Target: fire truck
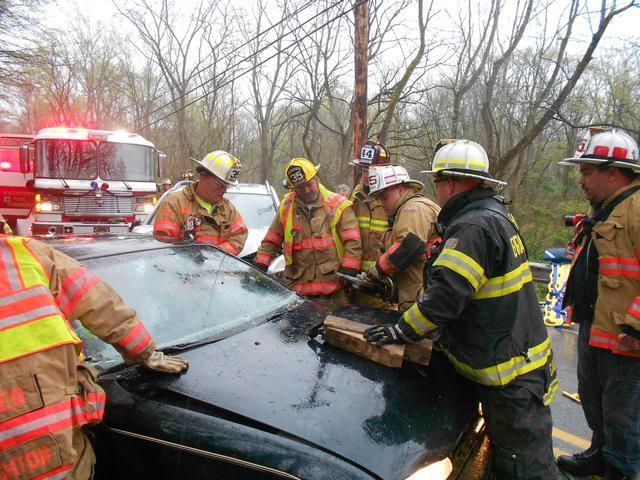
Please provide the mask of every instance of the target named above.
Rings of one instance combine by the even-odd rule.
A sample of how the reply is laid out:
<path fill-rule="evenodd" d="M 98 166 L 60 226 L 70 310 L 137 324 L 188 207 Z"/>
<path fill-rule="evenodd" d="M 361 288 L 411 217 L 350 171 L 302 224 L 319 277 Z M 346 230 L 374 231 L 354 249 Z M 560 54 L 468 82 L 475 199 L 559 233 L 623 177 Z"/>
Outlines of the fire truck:
<path fill-rule="evenodd" d="M 22 172 L 20 166 L 20 146 L 32 141 L 34 135 L 20 134 L 0 134 L 0 213 L 15 232 L 17 225 L 17 220 L 29 217 L 34 198 L 33 191 L 28 187 L 28 183 L 33 177 L 31 173 Z"/>
<path fill-rule="evenodd" d="M 152 210 L 157 200 L 156 176 L 160 176 L 165 154 L 156 150 L 153 144 L 139 135 L 133 133 L 73 128 L 45 128 L 37 133 L 29 146 L 23 145 L 20 150 L 20 167 L 24 174 L 32 174 L 33 206 L 31 217 L 33 235 L 84 234 L 104 232 L 125 233 L 134 221 L 142 222 Z"/>

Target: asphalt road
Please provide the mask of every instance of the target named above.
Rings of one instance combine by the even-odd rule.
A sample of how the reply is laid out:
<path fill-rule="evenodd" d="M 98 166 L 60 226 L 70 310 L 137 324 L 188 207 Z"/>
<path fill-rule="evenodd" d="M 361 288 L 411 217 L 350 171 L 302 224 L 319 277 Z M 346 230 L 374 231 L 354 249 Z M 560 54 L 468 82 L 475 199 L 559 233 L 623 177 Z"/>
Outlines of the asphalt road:
<path fill-rule="evenodd" d="M 558 328 L 548 327 L 548 331 L 551 338 L 554 354 L 558 368 L 559 389 L 557 395 L 551 406 L 554 425 L 553 432 L 553 438 L 554 452 L 556 456 L 576 453 L 586 449 L 590 446 L 591 431 L 588 427 L 580 404 L 563 394 L 562 391 L 572 394 L 577 394 L 577 378 L 576 374 L 577 362 L 577 337 L 578 325 L 568 328 Z M 600 478 L 595 476 L 591 479 Z"/>

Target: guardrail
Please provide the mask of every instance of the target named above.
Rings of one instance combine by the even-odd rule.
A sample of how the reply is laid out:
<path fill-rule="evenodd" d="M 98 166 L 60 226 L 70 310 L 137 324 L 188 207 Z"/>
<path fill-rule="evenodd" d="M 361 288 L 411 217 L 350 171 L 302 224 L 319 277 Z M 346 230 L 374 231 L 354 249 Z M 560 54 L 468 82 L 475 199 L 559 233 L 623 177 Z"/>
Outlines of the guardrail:
<path fill-rule="evenodd" d="M 529 262 L 529 264 L 532 274 L 534 282 L 545 283 L 549 283 L 551 268 L 550 264 L 534 262 Z"/>

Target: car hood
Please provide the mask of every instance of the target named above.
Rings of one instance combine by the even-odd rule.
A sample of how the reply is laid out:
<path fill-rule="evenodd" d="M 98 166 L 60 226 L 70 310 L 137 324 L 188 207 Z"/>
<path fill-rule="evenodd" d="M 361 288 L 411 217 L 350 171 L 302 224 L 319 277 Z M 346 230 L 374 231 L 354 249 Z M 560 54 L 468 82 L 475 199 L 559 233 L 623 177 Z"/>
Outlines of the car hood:
<path fill-rule="evenodd" d="M 383 478 L 406 478 L 427 460 L 448 456 L 477 414 L 477 405 L 465 384 L 454 374 L 446 360 L 435 351 L 430 367 L 423 369 L 411 365 L 398 369 L 388 368 L 309 337 L 310 330 L 327 314 L 307 302 L 276 319 L 212 344 L 200 346 L 181 353 L 190 363 L 189 371 L 178 377 L 152 377 L 156 387 L 242 416 L 318 447 Z M 348 318 L 359 319 L 374 312 L 355 307 L 337 313 Z"/>

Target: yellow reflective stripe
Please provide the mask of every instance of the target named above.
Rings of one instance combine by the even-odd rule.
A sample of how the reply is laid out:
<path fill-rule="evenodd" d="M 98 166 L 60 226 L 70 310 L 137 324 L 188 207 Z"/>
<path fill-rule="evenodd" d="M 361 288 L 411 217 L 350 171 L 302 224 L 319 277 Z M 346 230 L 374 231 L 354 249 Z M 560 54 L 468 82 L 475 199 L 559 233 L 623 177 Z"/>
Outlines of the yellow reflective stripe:
<path fill-rule="evenodd" d="M 63 319 L 60 315 L 54 315 L 0 331 L 0 363 L 5 362 L 26 355 L 64 344 L 80 344 L 80 340 L 71 331 L 66 325 Z"/>
<path fill-rule="evenodd" d="M 367 271 L 370 266 L 376 261 L 374 260 L 361 260 L 361 270 L 363 271 Z"/>
<path fill-rule="evenodd" d="M 447 349 L 443 349 L 445 353 L 456 369 L 460 374 L 471 380 L 483 385 L 492 386 L 503 386 L 508 384 L 517 377 L 530 372 L 545 365 L 548 358 L 551 354 L 550 341 L 548 336 L 547 339 L 540 344 L 529 349 L 527 353 L 528 359 L 523 356 L 517 356 L 497 365 L 480 369 L 476 369 L 457 360 Z"/>
<path fill-rule="evenodd" d="M 356 217 L 358 221 L 359 228 L 379 232 L 386 232 L 388 228 L 388 222 L 385 220 L 379 220 L 373 219 L 369 217 Z"/>
<path fill-rule="evenodd" d="M 337 224 L 344 210 L 353 204 L 351 201 L 345 198 L 336 209 L 333 213 L 330 225 L 330 228 L 338 257 L 338 261 L 341 262 L 344 255 L 344 246 L 340 236 L 337 231 Z M 322 195 L 323 201 L 326 205 L 328 198 L 334 193 L 327 189 L 321 184 L 319 184 L 319 189 Z"/>
<path fill-rule="evenodd" d="M 545 406 L 549 406 L 552 402 L 555 397 L 559 384 L 558 379 L 559 378 L 555 377 L 550 384 L 548 389 L 545 393 L 543 397 L 543 403 Z"/>
<path fill-rule="evenodd" d="M 283 257 L 284 255 L 286 265 L 291 265 L 293 261 L 292 255 L 292 251 L 294 239 L 292 234 L 293 222 L 293 206 L 294 200 L 293 193 L 289 192 L 284 197 L 280 205 L 278 210 L 281 223 L 282 223 L 284 232 L 283 251 Z"/>
<path fill-rule="evenodd" d="M 49 282 L 49 278 L 43 270 L 41 265 L 25 245 L 28 240 L 20 238 L 11 238 L 5 240 L 10 246 L 14 254 L 14 258 L 18 260 L 18 268 L 25 288 L 28 288 L 40 285 L 48 286 Z"/>
<path fill-rule="evenodd" d="M 524 262 L 520 266 L 504 275 L 499 277 L 489 278 L 486 282 L 473 297 L 474 300 L 479 299 L 495 298 L 519 291 L 526 284 L 533 281 L 528 262 Z"/>
<path fill-rule="evenodd" d="M 429 320 L 423 314 L 420 310 L 417 303 L 415 303 L 402 315 L 402 319 L 411 327 L 414 332 L 421 336 L 425 335 L 425 334 L 438 328 L 438 326 Z"/>
<path fill-rule="evenodd" d="M 472 169 L 475 170 L 485 171 L 487 166 L 485 162 L 477 161 L 468 161 L 464 159 L 446 159 L 442 158 L 435 162 L 434 166 L 434 170 L 437 170 L 445 168 L 450 168 L 453 166 L 472 166 L 479 167 L 479 169 Z"/>
<path fill-rule="evenodd" d="M 487 282 L 487 278 L 484 273 L 484 269 L 472 258 L 465 254 L 459 251 L 451 249 L 444 249 L 434 262 L 434 266 L 443 266 L 452 270 L 467 279 L 477 293 L 481 286 Z"/>

